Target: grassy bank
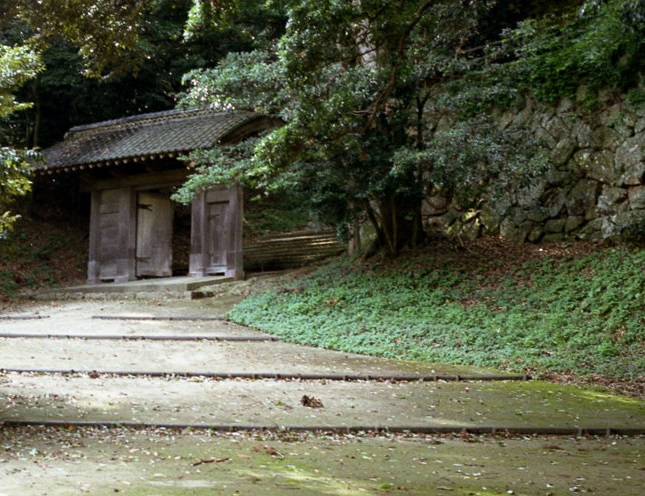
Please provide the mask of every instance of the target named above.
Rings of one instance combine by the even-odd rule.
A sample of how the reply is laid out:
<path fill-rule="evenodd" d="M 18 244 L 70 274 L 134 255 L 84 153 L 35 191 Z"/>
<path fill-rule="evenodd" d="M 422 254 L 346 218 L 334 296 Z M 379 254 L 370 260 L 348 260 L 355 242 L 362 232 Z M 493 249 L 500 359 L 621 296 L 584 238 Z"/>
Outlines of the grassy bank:
<path fill-rule="evenodd" d="M 86 224 L 85 219 L 67 218 L 58 218 L 20 219 L 13 232 L 0 239 L 0 308 L 26 291 L 33 291 L 58 285 L 82 282 L 85 278 L 87 254 L 87 241 L 83 228 Z"/>
<path fill-rule="evenodd" d="M 405 359 L 465 364 L 536 373 L 570 373 L 580 376 L 601 376 L 634 381 L 645 377 L 645 250 L 582 244 L 568 246 L 505 245 L 498 240 L 488 239 L 471 243 L 465 249 L 444 243 L 430 247 L 422 253 L 409 254 L 395 261 L 359 263 L 343 260 L 321 268 L 310 276 L 295 278 L 288 284 L 273 291 L 250 296 L 232 310 L 230 320 L 261 329 L 295 342 L 352 352 Z"/>

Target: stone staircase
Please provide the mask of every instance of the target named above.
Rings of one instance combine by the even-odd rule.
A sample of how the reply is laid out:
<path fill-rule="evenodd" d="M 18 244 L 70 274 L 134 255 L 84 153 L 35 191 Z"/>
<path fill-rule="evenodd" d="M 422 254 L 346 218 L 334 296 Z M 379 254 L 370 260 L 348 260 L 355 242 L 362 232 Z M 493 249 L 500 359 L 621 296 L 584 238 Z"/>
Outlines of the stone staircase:
<path fill-rule="evenodd" d="M 249 272 L 283 270 L 297 268 L 313 264 L 334 256 L 342 254 L 345 250 L 345 246 L 339 243 L 333 230 L 328 229 L 319 231 L 303 230 L 269 235 L 244 242 L 244 269 Z"/>

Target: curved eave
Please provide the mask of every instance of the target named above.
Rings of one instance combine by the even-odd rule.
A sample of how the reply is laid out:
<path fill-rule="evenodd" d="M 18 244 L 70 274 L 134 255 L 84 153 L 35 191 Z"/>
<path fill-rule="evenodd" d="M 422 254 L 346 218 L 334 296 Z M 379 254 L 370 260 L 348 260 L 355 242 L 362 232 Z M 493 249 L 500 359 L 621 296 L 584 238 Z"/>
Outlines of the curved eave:
<path fill-rule="evenodd" d="M 132 164 L 142 163 L 156 160 L 171 159 L 175 159 L 188 152 L 170 152 L 165 153 L 127 157 L 96 162 L 73 164 L 63 166 L 43 168 L 39 168 L 34 171 L 38 175 L 52 175 L 62 173 L 88 171 L 115 167 Z"/>

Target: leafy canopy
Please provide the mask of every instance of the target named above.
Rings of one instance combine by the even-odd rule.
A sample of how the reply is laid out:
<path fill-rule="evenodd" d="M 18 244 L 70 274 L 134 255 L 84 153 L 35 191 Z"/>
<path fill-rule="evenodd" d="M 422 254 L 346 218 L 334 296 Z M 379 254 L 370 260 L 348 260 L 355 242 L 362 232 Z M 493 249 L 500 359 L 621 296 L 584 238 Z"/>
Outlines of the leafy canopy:
<path fill-rule="evenodd" d="M 420 240 L 420 207 L 423 196 L 438 183 L 448 189 L 459 181 L 445 181 L 458 173 L 450 159 L 429 152 L 437 145 L 428 129 L 428 110 L 438 85 L 481 65 L 466 50 L 474 43 L 481 43 L 481 34 L 495 1 L 424 0 L 387 2 L 380 0 L 349 2 L 285 0 L 288 21 L 283 36 L 260 49 L 247 53 L 230 53 L 216 68 L 194 71 L 185 78 L 189 87 L 181 103 L 185 106 L 209 106 L 220 110 L 249 109 L 279 117 L 285 124 L 249 144 L 222 150 L 200 151 L 189 158 L 200 168 L 175 198 L 188 202 L 194 192 L 214 182 L 239 181 L 262 190 L 299 189 L 308 192 L 309 205 L 322 221 L 338 226 L 342 230 L 369 219 L 375 227 L 380 245 L 392 256 L 405 244 Z M 480 163 L 470 165 L 468 184 L 485 184 L 491 171 L 512 163 L 511 171 L 522 173 L 522 157 L 491 153 L 479 155 Z M 497 134 L 480 132 L 483 147 L 490 143 L 497 152 L 514 148 L 506 143 L 496 144 Z M 481 130 L 482 114 L 473 116 L 473 125 Z M 532 147 L 516 147 L 531 152 Z"/>
<path fill-rule="evenodd" d="M 539 18 L 531 18 L 521 21 L 517 28 L 504 30 L 504 46 L 497 55 L 507 56 L 510 47 L 513 58 L 511 62 L 498 64 L 498 69 L 504 70 L 522 90 L 529 92 L 539 99 L 553 104 L 562 98 L 574 98 L 580 87 L 584 86 L 591 91 L 605 90 L 624 92 L 637 85 L 642 75 L 643 65 L 642 54 L 645 47 L 645 0 L 587 0 L 579 10 L 571 10 L 560 15 L 556 13 Z"/>
<path fill-rule="evenodd" d="M 41 0 L 21 0 L 12 2 L 1 0 L 0 5 L 0 213 L 0 234 L 9 229 L 18 216 L 9 213 L 9 207 L 15 199 L 28 193 L 31 186 L 28 176 L 31 163 L 38 158 L 36 153 L 17 146 L 11 133 L 9 117 L 16 112 L 29 108 L 30 104 L 20 102 L 16 94 L 21 87 L 43 70 L 40 54 L 52 39 L 65 39 L 77 44 L 88 75 L 101 76 L 110 72 L 133 66 L 135 59 L 126 58 L 138 41 L 136 30 L 140 8 L 144 1 L 98 0 L 77 1 Z"/>
<path fill-rule="evenodd" d="M 42 68 L 38 55 L 28 47 L 11 47 L 0 44 L 0 122 L 14 112 L 27 108 L 29 104 L 19 102 L 14 95 L 15 90 L 31 78 L 35 77 Z M 9 206 L 16 198 L 24 195 L 29 192 L 31 184 L 26 175 L 29 170 L 29 161 L 34 158 L 32 152 L 12 148 L 5 143 L 3 129 L 0 125 L 0 235 L 11 227 L 17 217 L 9 212 Z"/>
<path fill-rule="evenodd" d="M 141 12 L 147 0 L 21 0 L 10 2 L 5 0 L 1 4 L 7 4 L 0 15 L 0 26 L 22 24 L 25 32 L 29 38 L 28 43 L 41 49 L 45 47 L 54 39 L 65 39 L 77 46 L 84 62 L 85 72 L 88 76 L 101 77 L 134 69 L 141 61 L 142 52 L 138 49 L 138 29 L 141 23 Z"/>

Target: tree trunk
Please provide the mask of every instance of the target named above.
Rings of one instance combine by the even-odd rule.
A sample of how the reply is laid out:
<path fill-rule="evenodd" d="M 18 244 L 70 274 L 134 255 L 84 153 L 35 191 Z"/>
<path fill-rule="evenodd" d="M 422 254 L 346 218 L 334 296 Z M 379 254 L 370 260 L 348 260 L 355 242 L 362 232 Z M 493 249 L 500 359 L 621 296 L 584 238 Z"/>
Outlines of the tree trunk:
<path fill-rule="evenodd" d="M 394 258 L 398 255 L 403 247 L 415 248 L 424 240 L 424 233 L 421 221 L 421 202 L 408 198 L 404 198 L 393 193 L 382 199 L 371 202 L 367 209 L 368 215 L 377 232 L 377 251 L 384 252 L 386 256 Z"/>

